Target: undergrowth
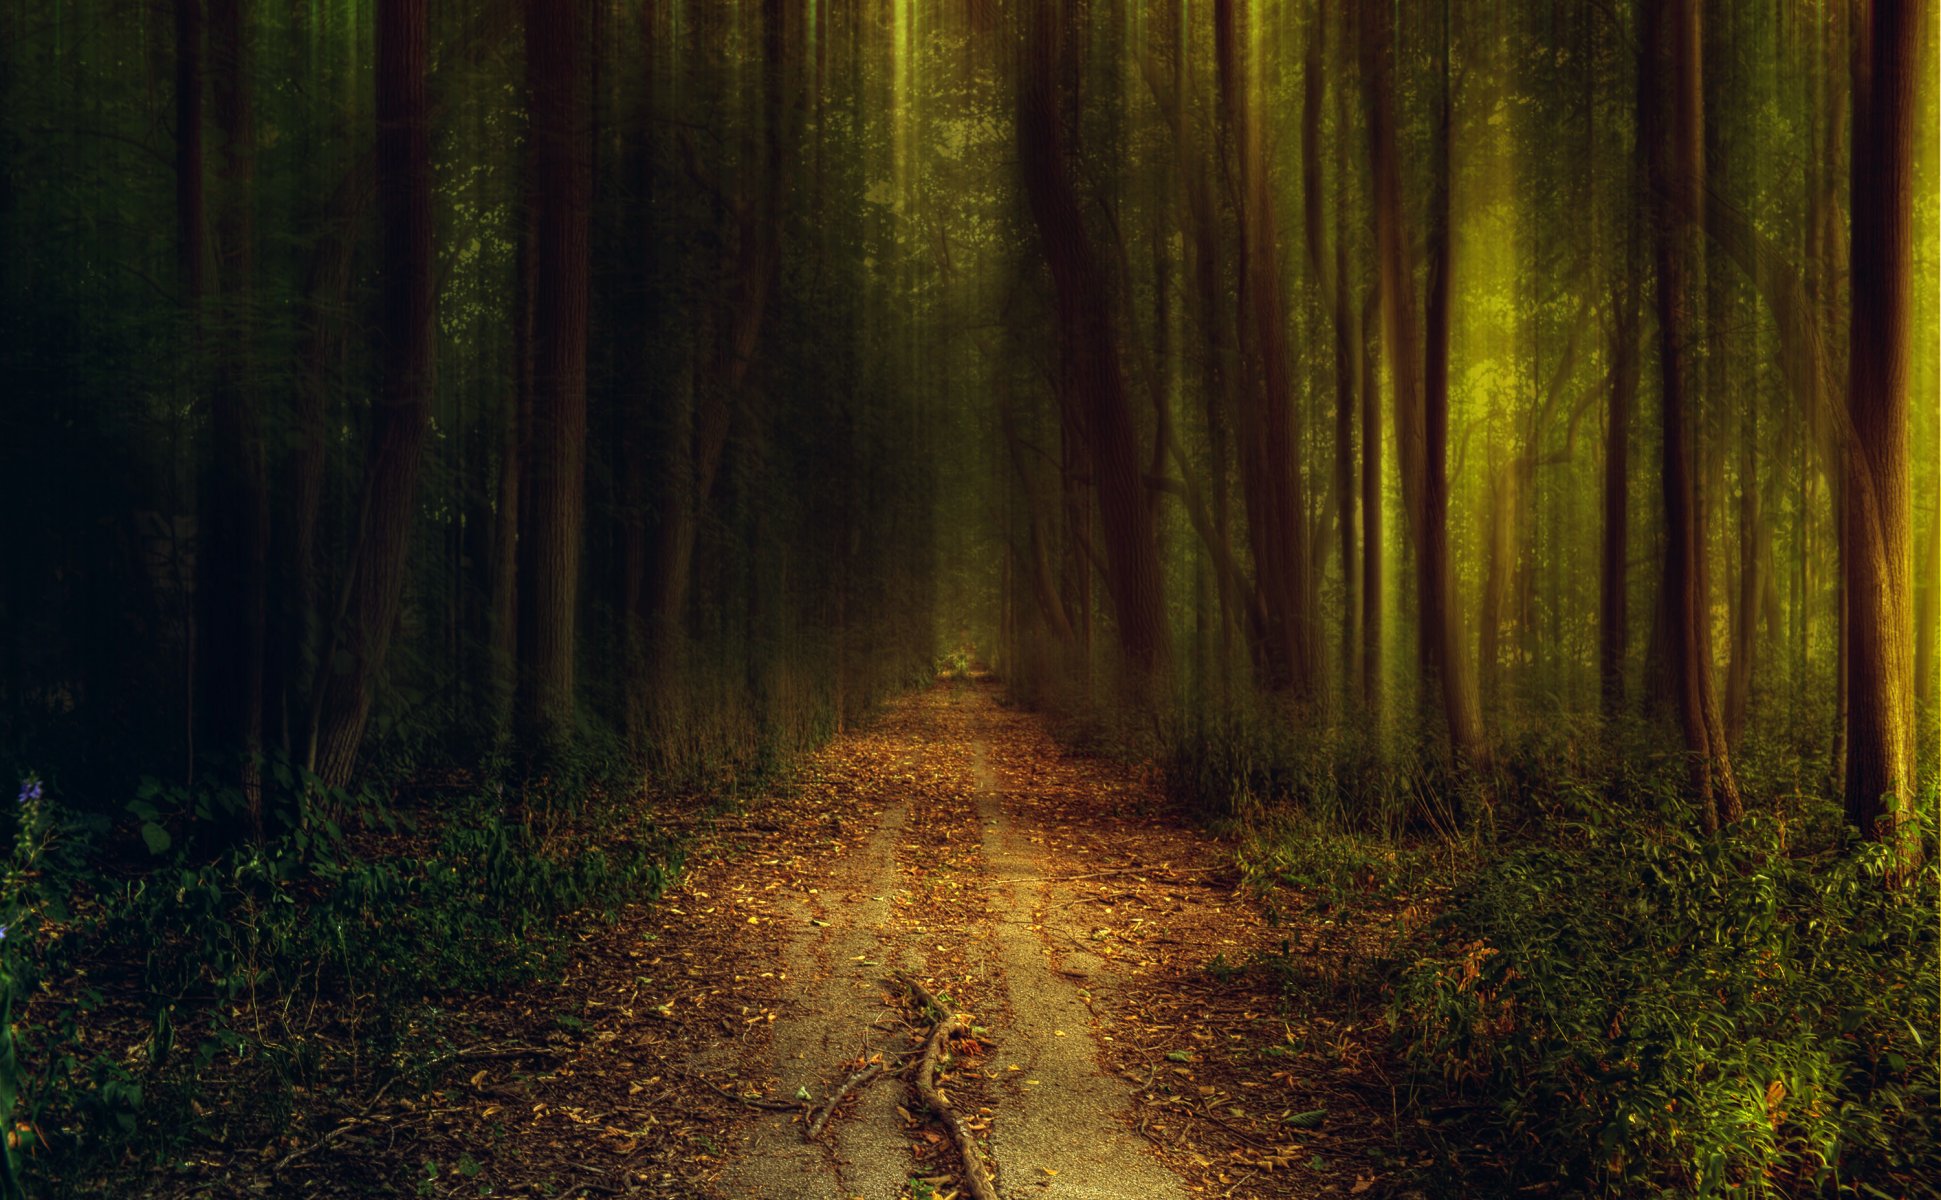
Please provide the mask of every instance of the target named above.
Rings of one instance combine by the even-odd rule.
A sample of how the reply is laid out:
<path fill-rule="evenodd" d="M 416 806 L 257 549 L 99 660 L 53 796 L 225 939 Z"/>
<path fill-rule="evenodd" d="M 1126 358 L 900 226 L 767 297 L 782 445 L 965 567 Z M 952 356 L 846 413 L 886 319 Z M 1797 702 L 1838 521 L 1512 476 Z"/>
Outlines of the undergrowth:
<path fill-rule="evenodd" d="M 1408 1070 L 1424 1153 L 1440 1165 L 1410 1185 L 1437 1195 L 1792 1197 L 1941 1196 L 1941 968 L 1934 837 L 1924 845 L 1928 866 L 1898 890 L 1887 886 L 1883 853 L 1846 833 L 1824 758 L 1773 742 L 1750 741 L 1739 755 L 1750 815 L 1723 836 L 1704 836 L 1687 799 L 1684 762 L 1647 728 L 1611 728 L 1556 717 L 1500 732 L 1488 770 L 1456 770 L 1435 751 L 1435 737 L 1386 740 L 1368 729 L 1297 722 L 1263 704 L 1180 706 L 1161 722 L 1154 763 L 1174 803 L 1232 839 L 1243 880 L 1279 907 L 1283 888 L 1335 922 L 1362 919 L 1395 931 L 1384 977 L 1393 1052 Z M 1301 971 L 1284 971 L 1286 987 L 1313 986 Z M 1931 781 L 1921 811 L 1936 808 Z"/>
<path fill-rule="evenodd" d="M 435 822 L 393 812 L 377 801 L 293 779 L 285 827 L 259 842 L 216 847 L 178 835 L 221 825 L 209 819 L 237 806 L 234 794 L 145 786 L 123 822 L 62 810 L 34 779 L 23 785 L 7 866 L 0 960 L 0 1110 L 7 1132 L 0 1195 L 59 1194 L 112 1160 L 166 1154 L 190 1136 L 204 1099 L 246 1093 L 251 1103 L 225 1120 L 275 1129 L 302 1089 L 336 1075 L 349 1057 L 382 1060 L 441 997 L 529 981 L 550 967 L 567 944 L 571 913 L 598 917 L 658 896 L 680 866 L 681 848 L 640 809 L 582 798 L 513 820 L 502 791 L 442 798 Z"/>
<path fill-rule="evenodd" d="M 1479 1121 L 1499 1134 L 1516 1184 L 1559 1183 L 1582 1193 L 1698 1196 L 1941 1195 L 1941 1077 L 1937 1077 L 1936 868 L 1931 865 L 1899 894 L 1884 886 L 1886 858 L 1878 847 L 1805 855 L 1788 853 L 1777 822 L 1754 813 L 1728 838 L 1676 831 L 1644 838 L 1617 826 L 1585 821 L 1556 843 L 1514 849 L 1476 874 L 1435 928 L 1406 946 L 1390 1012 L 1403 1055 L 1419 1075 L 1480 1102 Z"/>

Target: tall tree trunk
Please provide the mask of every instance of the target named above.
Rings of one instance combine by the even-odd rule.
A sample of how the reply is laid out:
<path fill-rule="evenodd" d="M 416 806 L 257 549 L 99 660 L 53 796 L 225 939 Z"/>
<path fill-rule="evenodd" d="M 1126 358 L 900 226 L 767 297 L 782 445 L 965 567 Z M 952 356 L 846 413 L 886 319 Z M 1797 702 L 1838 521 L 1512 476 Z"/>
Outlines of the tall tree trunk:
<path fill-rule="evenodd" d="M 764 0 L 762 11 L 762 109 L 759 178 L 752 193 L 730 199 L 710 177 L 701 179 L 718 196 L 730 227 L 726 239 L 733 251 L 723 270 L 729 286 L 718 311 L 711 316 L 712 344 L 698 371 L 691 368 L 680 393 L 672 397 L 670 467 L 663 484 L 657 524 L 649 609 L 645 622 L 652 688 L 664 692 L 680 676 L 684 648 L 687 599 L 691 588 L 695 540 L 728 445 L 737 404 L 762 335 L 781 264 L 780 240 L 786 187 L 784 166 L 792 141 L 786 101 L 790 66 L 789 12 L 782 0 Z M 752 162 L 758 156 L 752 144 L 746 152 Z"/>
<path fill-rule="evenodd" d="M 529 166 L 515 253 L 515 280 L 512 310 L 511 385 L 507 398 L 496 491 L 491 610 L 492 710 L 495 721 L 503 723 L 512 709 L 519 673 L 520 577 L 525 557 L 521 548 L 521 531 L 527 527 L 530 498 L 526 464 L 530 454 L 533 384 L 532 332 L 535 319 L 535 266 L 538 208 Z"/>
<path fill-rule="evenodd" d="M 1666 525 L 1664 586 L 1668 665 L 1676 710 L 1692 763 L 1693 782 L 1708 831 L 1738 820 L 1743 811 L 1713 684 L 1702 518 L 1696 488 L 1689 407 L 1692 390 L 1694 337 L 1693 277 L 1702 262 L 1700 243 L 1704 181 L 1699 5 L 1696 0 L 1654 0 L 1648 11 L 1642 98 L 1648 107 L 1647 140 L 1652 149 L 1651 176 L 1655 204 L 1656 304 L 1661 339 L 1662 481 Z"/>
<path fill-rule="evenodd" d="M 1234 198 L 1240 230 L 1238 316 L 1244 373 L 1240 414 L 1242 485 L 1248 511 L 1248 530 L 1267 633 L 1265 684 L 1302 702 L 1313 695 L 1320 664 L 1315 650 L 1309 529 L 1300 459 L 1301 436 L 1294 398 L 1285 286 L 1277 259 L 1279 224 L 1264 151 L 1265 134 L 1255 116 L 1243 55 L 1249 42 L 1246 0 L 1214 0 L 1214 18 L 1219 97 L 1223 122 L 1232 143 L 1238 183 Z"/>
<path fill-rule="evenodd" d="M 174 12 L 176 33 L 175 82 L 175 172 L 178 266 L 188 327 L 188 360 L 192 367 L 200 362 L 202 351 L 202 309 L 206 286 L 205 270 L 206 254 L 205 178 L 203 138 L 204 78 L 204 21 L 202 0 L 176 0 Z M 192 780 L 195 771 L 198 697 L 196 683 L 201 669 L 197 649 L 198 613 L 187 619 L 185 664 L 183 669 L 184 709 L 185 776 Z"/>
<path fill-rule="evenodd" d="M 260 831 L 269 533 L 268 481 L 263 417 L 253 375 L 253 319 L 255 134 L 247 57 L 248 23 L 243 0 L 213 0 L 210 7 L 210 66 L 215 115 L 220 137 L 217 221 L 217 277 L 221 295 L 216 373 L 211 399 L 211 451 L 199 559 L 201 687 L 209 743 L 223 754 L 241 754 L 240 780 L 252 833 Z"/>
<path fill-rule="evenodd" d="M 1610 382 L 1605 427 L 1602 491 L 1603 523 L 1600 554 L 1598 655 L 1601 707 L 1606 720 L 1614 718 L 1624 706 L 1628 630 L 1630 510 L 1630 443 L 1632 416 L 1640 375 L 1638 300 L 1630 266 L 1637 260 L 1635 239 L 1628 235 L 1624 242 L 1631 251 L 1618 273 L 1622 282 L 1613 287 L 1614 320 L 1612 326 Z M 1635 217 L 1626 222 L 1635 229 Z"/>
<path fill-rule="evenodd" d="M 1845 795 L 1848 817 L 1866 836 L 1893 844 L 1904 871 L 1911 869 L 1920 851 L 1914 833 L 1916 717 L 1914 712 L 1911 451 L 1908 314 L 1914 135 L 1926 0 L 1872 0 L 1859 6 L 1856 21 L 1851 253 L 1852 288 L 1848 378 L 1851 442 L 1844 455 L 1842 558 L 1848 630 L 1846 642 L 1847 718 Z"/>
<path fill-rule="evenodd" d="M 1764 562 L 1760 555 L 1764 518 L 1761 510 L 1758 471 L 1756 408 L 1749 408 L 1747 426 L 1742 433 L 1738 543 L 1739 560 L 1736 596 L 1731 615 L 1732 650 L 1728 668 L 1723 718 L 1727 745 L 1736 751 L 1740 744 L 1747 719 L 1758 644 L 1757 633 L 1760 606 L 1765 586 L 1763 576 Z"/>
<path fill-rule="evenodd" d="M 590 173 L 581 80 L 585 23 L 582 0 L 527 0 L 525 33 L 531 143 L 538 209 L 535 269 L 534 372 L 529 471 L 531 523 L 522 532 L 519 720 L 525 745 L 545 755 L 561 747 L 572 737 L 575 714 L 576 627 L 583 513 L 589 265 Z"/>
<path fill-rule="evenodd" d="M 204 200 L 203 106 L 204 18 L 202 0 L 175 0 L 174 12 L 176 33 L 175 86 L 176 143 L 175 169 L 178 263 L 192 322 L 206 290 L 205 273 L 206 254 Z"/>
<path fill-rule="evenodd" d="M 425 78 L 427 57 L 426 0 L 379 0 L 377 16 L 376 160 L 383 281 L 379 327 L 381 380 L 374 406 L 355 555 L 350 565 L 349 604 L 341 623 L 341 671 L 331 664 L 318 673 L 324 696 L 313 759 L 316 772 L 327 786 L 340 787 L 350 778 L 370 710 L 374 685 L 382 671 L 403 594 L 423 442 L 430 414 L 435 323 L 432 265 L 432 186 Z"/>
<path fill-rule="evenodd" d="M 320 666 L 325 629 L 325 600 L 317 532 L 326 481 L 329 400 L 333 377 L 346 342 L 348 324 L 344 311 L 351 282 L 361 220 L 374 185 L 375 161 L 360 154 L 344 175 L 328 207 L 326 223 L 313 248 L 304 283 L 303 318 L 289 454 L 283 465 L 282 507 L 272 528 L 276 562 L 276 606 L 271 616 L 269 675 L 265 687 L 272 704 L 282 709 L 284 749 L 293 756 L 306 753 L 313 730 L 293 724 L 308 712 L 294 708 L 313 696 L 318 682 L 311 665 Z"/>
<path fill-rule="evenodd" d="M 1371 286 L 1361 319 L 1360 372 L 1361 474 L 1364 553 L 1362 557 L 1362 657 L 1361 698 L 1367 712 L 1379 716 L 1382 698 L 1383 644 L 1383 537 L 1382 452 L 1378 335 L 1375 318 L 1380 299 L 1379 284 Z"/>
<path fill-rule="evenodd" d="M 1448 310 L 1450 273 L 1449 104 L 1446 62 L 1437 135 L 1439 176 L 1432 201 L 1426 337 L 1417 327 L 1409 233 L 1403 220 L 1393 81 L 1394 35 L 1392 14 L 1380 5 L 1362 10 L 1363 77 L 1367 100 L 1384 323 L 1395 396 L 1396 434 L 1406 513 L 1417 554 L 1420 654 L 1426 684 L 1439 686 L 1451 748 L 1459 760 L 1481 762 L 1485 753 L 1480 707 L 1468 656 L 1453 652 L 1457 637 L 1451 600 L 1447 531 Z"/>
<path fill-rule="evenodd" d="M 1069 176 L 1059 85 L 1066 76 L 1062 29 L 1053 0 L 1035 0 L 1025 17 L 1027 50 L 1018 79 L 1017 135 L 1027 197 L 1051 273 L 1060 352 L 1068 368 L 1065 374 L 1083 417 L 1105 548 L 1104 567 L 1121 649 L 1129 668 L 1143 682 L 1166 663 L 1168 652 L 1157 544 L 1140 468 L 1137 440 L 1120 357 L 1116 311 Z"/>
<path fill-rule="evenodd" d="M 1349 283 L 1345 170 L 1337 171 L 1334 193 L 1335 227 L 1332 254 L 1323 227 L 1320 111 L 1325 90 L 1324 67 L 1328 16 L 1318 3 L 1311 18 L 1304 74 L 1302 144 L 1303 212 L 1308 257 L 1332 320 L 1335 406 L 1332 500 L 1337 516 L 1339 562 L 1342 582 L 1340 649 L 1341 686 L 1344 703 L 1355 702 L 1360 684 L 1356 658 L 1360 650 L 1358 624 L 1362 614 L 1357 594 L 1361 581 L 1358 554 L 1358 496 L 1355 485 L 1355 429 L 1358 337 Z M 1344 108 L 1337 102 L 1337 121 L 1345 129 Z"/>

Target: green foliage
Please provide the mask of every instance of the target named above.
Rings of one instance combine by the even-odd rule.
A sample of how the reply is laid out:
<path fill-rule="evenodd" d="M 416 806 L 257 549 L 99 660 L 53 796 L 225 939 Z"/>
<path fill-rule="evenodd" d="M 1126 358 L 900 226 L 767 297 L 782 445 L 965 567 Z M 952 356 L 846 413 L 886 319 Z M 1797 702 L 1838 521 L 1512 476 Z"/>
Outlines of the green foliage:
<path fill-rule="evenodd" d="M 639 809 L 601 810 L 583 801 L 580 824 L 547 835 L 541 822 L 513 820 L 502 791 L 447 801 L 435 834 L 418 833 L 371 800 L 309 790 L 288 805 L 298 818 L 290 830 L 261 842 L 212 849 L 166 831 L 209 829 L 223 795 L 148 785 L 131 805 L 136 828 L 96 846 L 103 823 L 54 819 L 45 801 L 24 816 L 9 867 L 8 936 L 0 942 L 0 1011 L 12 1018 L 0 1033 L 0 1108 L 10 1130 L 5 1183 L 20 1195 L 20 1150 L 43 1140 L 67 1164 L 169 1141 L 191 1127 L 179 1117 L 212 1065 L 257 1079 L 258 1117 L 288 1111 L 291 1084 L 312 1079 L 332 1047 L 302 1016 L 318 1000 L 371 1014 L 351 1036 L 377 1045 L 408 1028 L 428 998 L 515 983 L 547 970 L 568 942 L 569 914 L 610 917 L 626 904 L 657 898 L 681 863 L 681 849 Z M 110 1003 L 89 984 L 91 969 L 103 961 L 130 971 L 140 1010 Z M 146 856 L 159 842 L 163 855 L 131 872 L 106 873 L 103 853 L 117 843 Z M 103 1049 L 104 1020 L 120 1033 L 114 1050 Z M 349 834 L 327 811 L 354 818 Z M 365 831 L 382 825 L 398 831 L 379 838 Z"/>
<path fill-rule="evenodd" d="M 1438 926 L 1406 950 L 1392 1015 L 1406 1058 L 1420 1074 L 1481 1098 L 1526 1174 L 1602 1194 L 1751 1196 L 1854 1192 L 1856 1180 L 1931 1196 L 1941 1175 L 1935 1036 L 1939 1009 L 1934 865 L 1898 894 L 1882 886 L 1886 862 L 1877 847 L 1797 858 L 1786 854 L 1779 821 L 1755 816 L 1730 837 L 1706 839 L 1674 829 L 1658 835 L 1599 819 L 1578 823 L 1566 841 L 1517 850 L 1478 874 Z"/>

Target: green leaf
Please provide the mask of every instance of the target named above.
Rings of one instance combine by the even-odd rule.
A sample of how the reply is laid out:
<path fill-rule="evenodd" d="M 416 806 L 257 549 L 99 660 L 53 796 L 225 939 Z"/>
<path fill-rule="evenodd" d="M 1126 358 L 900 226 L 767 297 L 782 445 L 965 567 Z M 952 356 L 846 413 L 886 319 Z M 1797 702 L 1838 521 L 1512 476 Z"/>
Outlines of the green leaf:
<path fill-rule="evenodd" d="M 1165 1056 L 1167 1060 L 1182 1063 L 1189 1063 L 1194 1061 L 1193 1057 L 1190 1052 L 1182 1050 L 1169 1051 Z"/>
<path fill-rule="evenodd" d="M 1297 1128 L 1316 1128 L 1322 1125 L 1327 1111 L 1324 1107 L 1317 1109 L 1294 1114 L 1284 1117 L 1282 1124 Z"/>
<path fill-rule="evenodd" d="M 143 822 L 141 829 L 141 835 L 151 854 L 159 855 L 167 851 L 173 842 L 169 832 L 153 820 Z"/>

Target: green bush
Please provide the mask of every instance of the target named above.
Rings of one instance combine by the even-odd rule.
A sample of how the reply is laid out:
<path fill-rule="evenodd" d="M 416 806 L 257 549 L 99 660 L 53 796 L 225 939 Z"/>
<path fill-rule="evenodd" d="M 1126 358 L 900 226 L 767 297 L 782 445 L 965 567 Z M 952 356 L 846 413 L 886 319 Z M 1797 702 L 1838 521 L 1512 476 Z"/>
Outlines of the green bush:
<path fill-rule="evenodd" d="M 1483 1100 L 1521 1174 L 1599 1194 L 1709 1196 L 1941 1194 L 1941 1142 L 1935 1036 L 1940 1017 L 1934 865 L 1896 894 L 1884 888 L 1885 856 L 1874 846 L 1794 858 L 1785 851 L 1781 821 L 1756 815 L 1724 839 L 1601 822 L 1580 824 L 1558 843 L 1509 853 L 1470 881 L 1441 922 L 1406 951 L 1391 1015 L 1406 1058 L 1418 1073 Z"/>

